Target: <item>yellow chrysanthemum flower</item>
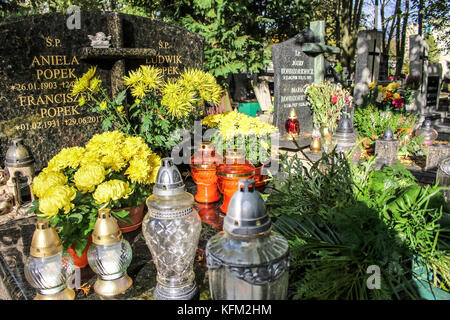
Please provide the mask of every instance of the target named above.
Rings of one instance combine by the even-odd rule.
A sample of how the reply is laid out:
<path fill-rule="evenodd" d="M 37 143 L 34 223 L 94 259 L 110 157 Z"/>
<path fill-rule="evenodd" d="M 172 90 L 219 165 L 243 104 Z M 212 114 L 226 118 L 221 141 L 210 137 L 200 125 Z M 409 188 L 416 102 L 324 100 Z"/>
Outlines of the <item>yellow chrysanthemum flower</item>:
<path fill-rule="evenodd" d="M 117 200 L 125 198 L 126 199 L 132 192 L 128 184 L 130 183 L 115 179 L 113 180 L 107 181 L 99 185 L 93 194 L 93 198 L 97 204 L 102 204 L 110 202 L 112 200 Z"/>
<path fill-rule="evenodd" d="M 39 211 L 42 213 L 37 216 L 44 217 L 52 217 L 58 214 L 59 210 L 62 209 L 64 213 L 68 214 L 73 207 L 74 209 L 74 205 L 71 201 L 75 199 L 76 193 L 75 188 L 64 185 L 56 185 L 47 189 L 43 196 L 39 200 Z"/>
<path fill-rule="evenodd" d="M 106 101 L 102 101 L 99 105 L 99 108 L 102 110 L 106 110 L 107 106 L 107 105 Z"/>
<path fill-rule="evenodd" d="M 43 197 L 46 191 L 51 187 L 58 185 L 63 185 L 67 183 L 67 177 L 62 173 L 56 171 L 52 171 L 44 172 L 44 171 L 34 178 L 33 182 L 30 187 L 31 187 L 31 192 L 39 198 Z"/>
<path fill-rule="evenodd" d="M 124 107 L 122 106 L 117 106 L 116 111 L 117 109 L 117 112 L 121 113 L 123 111 Z"/>
<path fill-rule="evenodd" d="M 388 84 L 386 88 L 388 88 L 386 89 L 392 92 L 398 89 L 401 85 L 399 82 L 392 82 Z"/>
<path fill-rule="evenodd" d="M 152 90 L 156 89 L 162 84 L 163 80 L 161 70 L 150 65 L 141 65 L 139 70 L 141 74 L 141 80 L 145 85 L 148 90 Z"/>
<path fill-rule="evenodd" d="M 369 85 L 369 89 L 371 89 L 375 88 L 376 85 L 375 82 L 371 82 Z"/>
<path fill-rule="evenodd" d="M 136 84 L 141 81 L 142 81 L 142 74 L 138 71 L 131 71 L 127 74 L 129 75 L 123 78 L 123 82 L 127 87 L 132 86 Z"/>
<path fill-rule="evenodd" d="M 49 161 L 47 167 L 42 171 L 60 171 L 65 169 L 69 167 L 74 169 L 78 167 L 83 156 L 85 151 L 85 149 L 81 147 L 71 147 L 69 148 L 64 148 L 56 155 Z"/>
<path fill-rule="evenodd" d="M 195 97 L 195 93 L 187 90 L 178 83 L 180 82 L 169 79 L 165 84 L 161 91 L 163 97 L 160 103 L 168 108 L 168 113 L 174 118 L 180 118 L 188 116 L 190 112 L 194 109 Z"/>
<path fill-rule="evenodd" d="M 131 137 L 126 137 L 123 143 L 120 151 L 122 156 L 124 157 L 126 161 L 128 161 L 133 157 L 136 155 L 146 153 L 150 154 L 151 150 L 145 142 L 145 140 L 141 137 L 129 136 Z"/>
<path fill-rule="evenodd" d="M 396 99 L 400 99 L 401 97 L 399 93 L 394 93 L 393 97 L 394 101 Z"/>
<path fill-rule="evenodd" d="M 139 82 L 135 84 L 134 84 L 131 89 L 131 93 L 133 97 L 142 99 L 146 94 L 146 86 L 143 82 Z"/>
<path fill-rule="evenodd" d="M 79 106 L 83 106 L 86 102 L 85 98 L 83 96 L 79 98 L 78 102 Z"/>
<path fill-rule="evenodd" d="M 83 73 L 82 79 L 89 81 L 95 74 L 96 72 L 96 66 L 94 66 L 90 68 L 89 69 L 84 75 Z"/>
<path fill-rule="evenodd" d="M 94 93 L 96 93 L 100 90 L 100 86 L 102 81 L 99 78 L 95 77 L 90 82 L 89 86 L 89 90 Z"/>
<path fill-rule="evenodd" d="M 73 86 L 71 94 L 72 96 L 76 96 L 80 93 L 86 90 L 89 86 L 89 80 L 83 79 L 84 78 L 80 78 L 75 80 Z"/>
<path fill-rule="evenodd" d="M 78 169 L 74 176 L 74 181 L 75 185 L 78 189 L 84 193 L 94 191 L 96 186 L 104 181 L 106 173 L 104 166 L 99 162 L 91 162 L 83 165 Z"/>
<path fill-rule="evenodd" d="M 138 157 L 133 157 L 129 162 L 129 166 L 127 170 L 126 169 L 125 174 L 132 182 L 144 184 L 148 183 L 152 169 L 149 165 L 147 161 L 147 159 L 143 159 Z"/>

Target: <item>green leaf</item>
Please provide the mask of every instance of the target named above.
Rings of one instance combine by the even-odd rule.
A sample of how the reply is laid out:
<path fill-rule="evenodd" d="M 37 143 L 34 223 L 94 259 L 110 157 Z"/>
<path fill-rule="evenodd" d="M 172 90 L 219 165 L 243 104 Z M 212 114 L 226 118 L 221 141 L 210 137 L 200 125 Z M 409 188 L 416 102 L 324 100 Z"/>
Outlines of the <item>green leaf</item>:
<path fill-rule="evenodd" d="M 122 104 L 126 97 L 126 90 L 124 90 L 120 92 L 117 96 L 114 102 L 118 105 L 122 105 Z"/>
<path fill-rule="evenodd" d="M 130 212 L 126 210 L 123 210 L 119 211 L 113 211 L 112 214 L 115 218 L 121 221 L 129 224 L 133 224 L 129 217 Z"/>

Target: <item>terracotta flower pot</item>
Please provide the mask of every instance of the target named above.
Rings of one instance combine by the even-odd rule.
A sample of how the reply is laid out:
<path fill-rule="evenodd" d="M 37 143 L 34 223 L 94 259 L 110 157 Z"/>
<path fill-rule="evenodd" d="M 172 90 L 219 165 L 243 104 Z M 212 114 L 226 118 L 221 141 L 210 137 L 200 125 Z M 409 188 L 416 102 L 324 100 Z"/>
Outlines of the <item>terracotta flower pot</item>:
<path fill-rule="evenodd" d="M 73 259 L 74 263 L 75 266 L 79 268 L 83 268 L 87 266 L 88 264 L 87 252 L 89 248 L 92 243 L 92 238 L 91 233 L 88 237 L 88 244 L 83 251 L 82 255 L 80 258 L 77 254 L 75 250 L 75 246 L 73 243 L 72 245 L 67 251 L 69 252 Z"/>
<path fill-rule="evenodd" d="M 221 197 L 218 191 L 216 169 L 218 164 L 222 163 L 222 157 L 215 152 L 214 145 L 209 142 L 203 142 L 197 152 L 191 157 L 191 171 L 192 177 L 197 186 L 197 192 L 194 198 L 198 203 L 211 203 L 219 201 Z"/>
<path fill-rule="evenodd" d="M 117 211 L 121 210 L 125 210 L 130 212 L 129 217 L 128 215 L 129 219 L 132 221 L 132 225 L 118 220 L 118 225 L 122 233 L 125 233 L 133 231 L 137 229 L 141 226 L 143 219 L 144 215 L 144 211 L 145 201 L 142 203 L 140 207 L 128 207 L 121 209 L 117 210 Z"/>
<path fill-rule="evenodd" d="M 219 189 L 223 195 L 223 202 L 220 208 L 223 213 L 227 213 L 229 202 L 234 193 L 238 190 L 238 184 L 239 180 L 244 179 L 248 179 L 253 178 L 254 174 L 255 168 L 252 164 L 245 159 L 245 153 L 235 150 L 227 153 L 224 160 L 224 164 L 220 165 L 217 170 L 217 174 L 219 179 Z"/>

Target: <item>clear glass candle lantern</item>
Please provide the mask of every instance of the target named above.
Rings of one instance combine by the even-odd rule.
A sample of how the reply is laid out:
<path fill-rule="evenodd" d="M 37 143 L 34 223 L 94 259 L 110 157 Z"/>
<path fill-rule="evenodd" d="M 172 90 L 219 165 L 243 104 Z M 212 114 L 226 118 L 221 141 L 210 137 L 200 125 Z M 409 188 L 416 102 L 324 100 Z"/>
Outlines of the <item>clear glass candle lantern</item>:
<path fill-rule="evenodd" d="M 244 179 L 239 181 L 239 188 L 230 201 L 228 212 L 224 220 L 223 232 L 212 237 L 207 243 L 206 251 L 211 297 L 216 300 L 275 300 L 286 299 L 288 286 L 289 248 L 287 240 L 281 235 L 271 230 L 271 221 L 265 210 L 264 201 L 259 193 L 255 190 L 254 179 Z"/>
<path fill-rule="evenodd" d="M 147 200 L 148 212 L 143 221 L 142 227 L 144 236 L 151 253 L 157 269 L 157 283 L 154 293 L 154 298 L 158 300 L 188 300 L 193 298 L 197 292 L 193 267 L 201 230 L 201 219 L 193 206 L 195 197 L 185 191 L 185 186 L 179 171 L 173 163 L 173 158 L 164 158 L 158 173 L 156 182 L 153 189 L 153 193 Z"/>
<path fill-rule="evenodd" d="M 122 234 L 115 218 L 111 216 L 109 209 L 100 209 L 92 236 L 92 243 L 88 250 L 88 261 L 92 270 L 99 276 L 94 285 L 94 289 L 96 293 L 102 296 L 109 297 L 123 293 L 132 286 L 132 280 L 126 273 L 127 269 L 131 262 L 132 256 L 132 250 L 130 244 L 126 240 L 122 238 Z"/>
<path fill-rule="evenodd" d="M 35 231 L 33 235 L 30 251 L 30 255 L 26 261 L 24 270 L 25 276 L 30 285 L 39 290 L 39 293 L 35 296 L 34 300 L 73 300 L 75 297 L 75 292 L 71 289 L 67 287 L 67 280 L 74 274 L 74 266 L 72 258 L 69 254 L 62 252 L 62 244 L 55 230 L 49 226 L 48 220 L 39 220 Z"/>
<path fill-rule="evenodd" d="M 424 136 L 424 139 L 423 144 L 427 146 L 431 145 L 437 138 L 438 134 L 437 130 L 432 127 L 432 123 L 431 120 L 425 120 L 423 123 L 422 127 L 417 130 L 415 134 L 416 136 L 420 136 L 420 135 Z"/>

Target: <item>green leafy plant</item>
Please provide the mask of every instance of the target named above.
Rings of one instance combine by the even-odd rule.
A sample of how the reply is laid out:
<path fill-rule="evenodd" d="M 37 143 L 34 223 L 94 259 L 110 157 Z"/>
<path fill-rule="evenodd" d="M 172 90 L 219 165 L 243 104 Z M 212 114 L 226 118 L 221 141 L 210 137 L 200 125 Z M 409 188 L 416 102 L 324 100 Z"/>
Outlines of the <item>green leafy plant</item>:
<path fill-rule="evenodd" d="M 367 138 L 372 143 L 383 136 L 384 131 L 389 128 L 393 131 L 396 139 L 403 140 L 407 135 L 411 133 L 412 129 L 415 125 L 417 120 L 417 116 L 412 114 L 405 114 L 389 112 L 384 112 L 377 108 L 372 104 L 361 107 L 355 108 L 354 117 L 354 126 L 361 138 Z"/>
<path fill-rule="evenodd" d="M 349 113 L 348 112 L 347 108 L 351 108 L 351 97 L 350 92 L 343 88 L 341 84 L 333 84 L 327 80 L 327 82 L 315 83 L 305 85 L 305 93 L 310 104 L 313 115 L 313 119 L 314 125 L 318 128 L 321 126 L 328 126 L 333 133 L 337 125 L 337 120 L 339 120 L 343 112 Z"/>
<path fill-rule="evenodd" d="M 407 297 L 418 298 L 416 290 L 410 281 L 412 276 L 411 261 L 416 256 L 420 256 L 433 273 L 433 280 L 442 288 L 448 288 L 448 229 L 440 224 L 441 212 L 450 212 L 440 192 L 442 188 L 436 186 L 420 187 L 411 174 L 401 164 L 376 171 L 374 158 L 366 162 L 355 165 L 344 156 L 333 151 L 316 162 L 308 169 L 297 156 L 282 162 L 283 177 L 274 179 L 274 189 L 266 201 L 267 209 L 274 220 L 275 228 L 288 238 L 291 248 L 290 292 L 294 298 L 331 299 L 386 299 Z M 367 270 L 371 266 L 378 266 L 380 270 L 380 289 L 368 289 L 367 284 L 370 275 Z"/>

